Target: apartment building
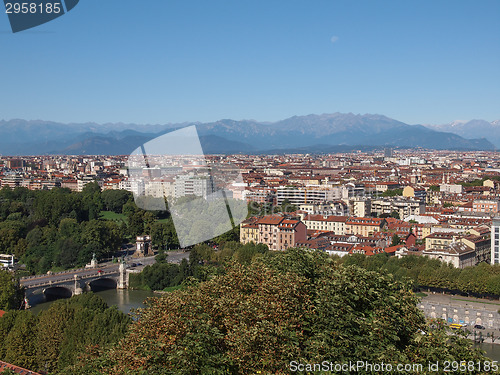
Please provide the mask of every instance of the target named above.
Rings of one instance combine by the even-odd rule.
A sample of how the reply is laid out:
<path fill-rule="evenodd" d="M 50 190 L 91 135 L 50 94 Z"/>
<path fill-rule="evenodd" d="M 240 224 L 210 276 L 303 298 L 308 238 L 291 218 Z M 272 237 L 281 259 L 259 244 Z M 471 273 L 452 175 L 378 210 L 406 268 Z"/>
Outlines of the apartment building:
<path fill-rule="evenodd" d="M 377 232 L 382 231 L 385 227 L 387 223 L 386 223 L 385 219 L 375 218 L 354 217 L 347 220 L 345 224 L 345 234 L 351 234 L 365 236 L 370 236 Z"/>
<path fill-rule="evenodd" d="M 323 231 L 332 232 L 337 235 L 344 235 L 346 232 L 346 222 L 349 218 L 346 216 L 328 216 L 326 217 L 322 215 L 307 215 L 303 220 L 304 223 L 309 230 Z"/>
<path fill-rule="evenodd" d="M 404 219 L 409 216 L 414 215 L 421 215 L 425 213 L 426 205 L 424 201 L 419 200 L 415 200 L 411 198 L 379 198 L 371 202 L 371 213 L 378 215 L 376 216 L 387 215 L 391 215 L 393 211 L 399 214 L 400 219 Z"/>
<path fill-rule="evenodd" d="M 440 260 L 440 261 L 452 264 L 455 268 L 463 268 L 472 266 L 476 265 L 476 254 L 474 249 L 468 246 L 462 242 L 454 242 L 445 247 L 440 249 L 436 248 L 428 249 L 426 248 L 421 254 L 430 258 Z"/>
<path fill-rule="evenodd" d="M 491 235 L 491 264 L 500 264 L 500 217 L 497 217 L 492 220 Z"/>
<path fill-rule="evenodd" d="M 175 198 L 187 196 L 197 196 L 205 198 L 211 194 L 212 194 L 214 190 L 213 181 L 210 175 L 206 174 L 202 174 L 200 175 L 192 173 L 188 173 L 190 174 L 179 175 L 175 177 L 174 188 L 174 194 Z"/>
<path fill-rule="evenodd" d="M 276 191 L 277 204 L 280 205 L 287 199 L 291 204 L 298 206 L 305 204 L 320 204 L 328 202 L 334 200 L 333 190 L 331 187 L 317 186 L 307 186 L 309 187 L 293 188 L 278 188 Z"/>
<path fill-rule="evenodd" d="M 472 202 L 472 211 L 475 212 L 479 212 L 491 214 L 495 215 L 499 213 L 500 209 L 500 201 L 497 199 L 477 199 Z"/>
<path fill-rule="evenodd" d="M 453 243 L 457 242 L 461 236 L 459 233 L 449 232 L 435 232 L 425 237 L 425 250 L 428 251 L 432 249 L 445 249 Z"/>
<path fill-rule="evenodd" d="M 273 216 L 272 215 L 259 218 L 254 222 L 242 225 L 240 231 L 240 242 L 245 243 L 253 242 L 266 244 L 270 250 L 280 251 L 285 250 L 290 247 L 295 247 L 299 242 L 303 242 L 307 240 L 307 229 L 304 223 L 299 220 L 288 219 L 281 216 Z"/>
<path fill-rule="evenodd" d="M 242 224 L 240 227 L 240 242 L 244 244 L 252 242 L 255 243 L 259 243 L 259 228 L 258 224 L 254 223 L 249 223 L 247 224 Z"/>

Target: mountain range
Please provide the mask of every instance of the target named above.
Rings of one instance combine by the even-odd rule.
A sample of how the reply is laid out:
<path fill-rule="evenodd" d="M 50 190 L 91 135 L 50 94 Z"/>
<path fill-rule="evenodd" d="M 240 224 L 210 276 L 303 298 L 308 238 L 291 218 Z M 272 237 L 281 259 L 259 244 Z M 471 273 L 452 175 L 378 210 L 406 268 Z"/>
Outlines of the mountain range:
<path fill-rule="evenodd" d="M 442 125 L 410 125 L 381 115 L 369 114 L 363 115 L 334 113 L 318 115 L 296 116 L 276 122 L 260 122 L 252 120 L 239 121 L 226 119 L 207 123 L 187 123 L 152 125 L 144 125 L 117 123 L 98 124 L 94 123 L 74 123 L 66 124 L 47 121 L 5 120 L 0 121 L 0 155 L 34 155 L 55 154 L 88 155 L 94 154 L 125 155 L 149 140 L 174 130 L 191 125 L 196 125 L 204 153 L 252 153 L 331 152 L 388 147 L 466 150 L 494 150 L 500 146 L 500 121 L 489 122 L 482 120 L 475 120 L 467 122 L 458 122 Z"/>
<path fill-rule="evenodd" d="M 426 125 L 428 128 L 439 131 L 446 132 L 450 132 L 461 136 L 465 138 L 483 137 L 487 139 L 497 147 L 500 147 L 500 120 L 489 122 L 488 121 L 475 119 L 470 121 L 455 121 L 451 123 L 440 125 Z"/>

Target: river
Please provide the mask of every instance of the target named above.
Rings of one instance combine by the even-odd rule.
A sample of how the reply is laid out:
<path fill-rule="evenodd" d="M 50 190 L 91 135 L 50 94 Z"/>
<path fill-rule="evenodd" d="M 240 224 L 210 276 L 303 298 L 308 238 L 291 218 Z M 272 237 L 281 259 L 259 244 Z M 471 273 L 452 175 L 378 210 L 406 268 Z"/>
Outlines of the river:
<path fill-rule="evenodd" d="M 134 309 L 145 307 L 144 302 L 148 297 L 158 296 L 160 295 L 150 291 L 136 290 L 125 290 L 109 289 L 107 290 L 101 291 L 94 293 L 104 299 L 109 306 L 116 305 L 120 311 L 128 314 Z M 49 302 L 45 302 L 35 305 L 29 310 L 36 314 L 37 314 L 41 311 L 48 309 L 54 301 Z"/>
<path fill-rule="evenodd" d="M 110 306 L 115 305 L 123 312 L 128 314 L 135 309 L 145 307 L 144 302 L 148 297 L 160 296 L 154 293 L 155 292 L 139 290 L 122 290 L 111 289 L 97 292 L 95 293 L 102 297 Z M 486 352 L 486 355 L 493 360 L 500 361 L 500 344 L 484 343 L 476 345 Z M 29 309 L 36 314 L 41 311 L 48 309 L 53 302 L 43 302 Z"/>

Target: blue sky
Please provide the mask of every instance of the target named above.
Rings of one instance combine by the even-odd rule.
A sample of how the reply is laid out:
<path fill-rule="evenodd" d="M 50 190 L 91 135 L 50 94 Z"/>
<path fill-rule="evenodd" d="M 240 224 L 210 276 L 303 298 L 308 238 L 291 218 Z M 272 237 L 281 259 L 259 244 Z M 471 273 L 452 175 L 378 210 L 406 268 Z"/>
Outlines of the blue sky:
<path fill-rule="evenodd" d="M 410 124 L 446 123 L 455 120 L 485 119 L 489 121 L 500 119 L 500 1 L 422 1 L 222 0 L 81 0 L 78 6 L 62 17 L 34 29 L 12 35 L 6 14 L 0 14 L 0 119 L 39 119 L 66 122 L 96 122 L 159 123 L 193 121 L 212 121 L 224 118 L 272 121 L 298 115 L 343 112 L 383 114 Z"/>

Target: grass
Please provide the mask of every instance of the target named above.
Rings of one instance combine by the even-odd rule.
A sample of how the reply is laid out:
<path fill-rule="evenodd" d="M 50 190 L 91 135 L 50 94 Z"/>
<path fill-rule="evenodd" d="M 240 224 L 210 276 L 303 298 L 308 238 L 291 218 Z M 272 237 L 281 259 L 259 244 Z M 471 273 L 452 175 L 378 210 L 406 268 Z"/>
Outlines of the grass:
<path fill-rule="evenodd" d="M 183 285 L 179 285 L 175 286 L 169 287 L 163 289 L 163 292 L 171 292 L 176 290 L 183 289 Z"/>
<path fill-rule="evenodd" d="M 472 301 L 470 300 L 459 298 L 451 297 L 452 300 L 455 300 L 469 302 L 485 304 L 496 305 L 500 305 L 500 303 L 490 302 L 475 300 Z"/>
<path fill-rule="evenodd" d="M 100 214 L 100 218 L 107 220 L 119 221 L 123 221 L 128 224 L 128 220 L 127 216 L 121 213 L 116 213 L 112 211 L 101 211 Z M 166 219 L 161 219 L 157 220 L 157 222 L 162 223 L 167 223 L 168 219 L 164 218 Z"/>
<path fill-rule="evenodd" d="M 119 221 L 127 222 L 128 219 L 127 219 L 126 215 L 117 213 L 110 211 L 101 211 L 100 213 L 100 217 L 106 220 Z"/>
<path fill-rule="evenodd" d="M 422 298 L 427 296 L 427 295 L 426 293 L 418 292 L 414 294 L 419 297 L 423 297 Z"/>

